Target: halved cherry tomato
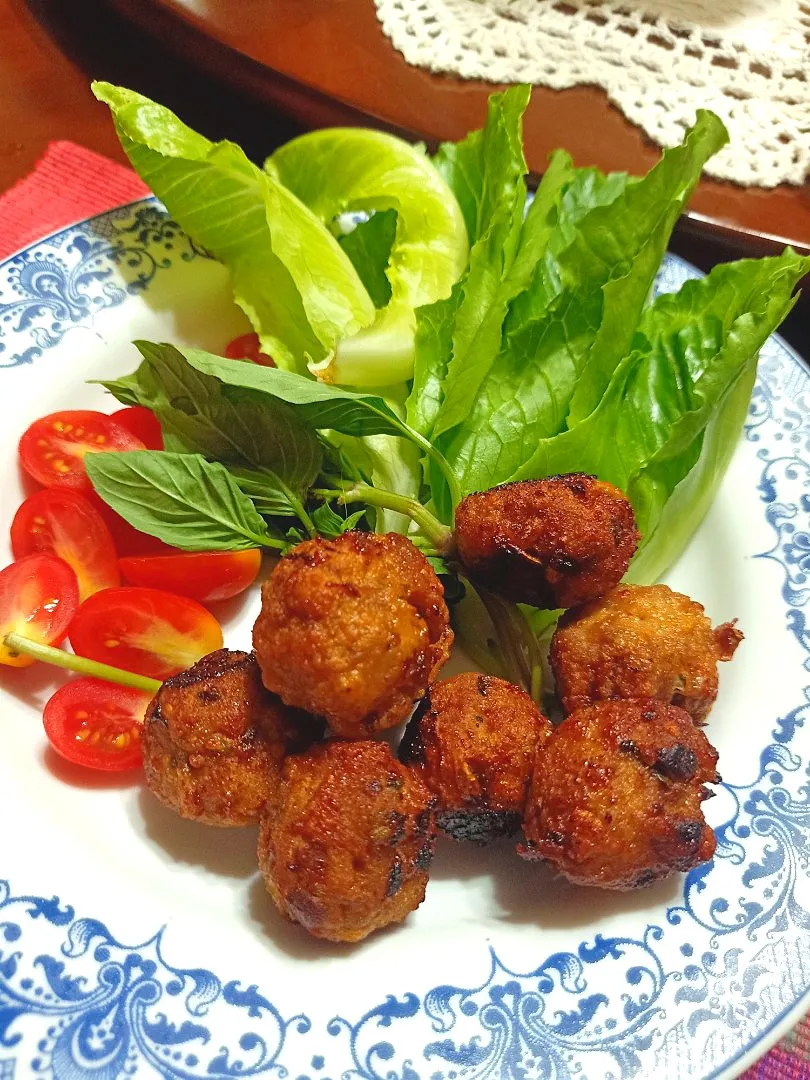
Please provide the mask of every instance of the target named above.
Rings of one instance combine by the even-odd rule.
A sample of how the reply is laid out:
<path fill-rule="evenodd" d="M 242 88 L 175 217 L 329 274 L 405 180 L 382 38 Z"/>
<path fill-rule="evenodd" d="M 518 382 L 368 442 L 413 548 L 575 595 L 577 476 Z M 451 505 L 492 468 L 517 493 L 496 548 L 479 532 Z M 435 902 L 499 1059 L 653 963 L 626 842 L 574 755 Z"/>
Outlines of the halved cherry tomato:
<path fill-rule="evenodd" d="M 65 636 L 79 605 L 79 588 L 75 573 L 63 560 L 49 554 L 34 554 L 21 559 L 0 571 L 0 663 L 14 667 L 27 667 L 35 662 L 32 657 L 13 652 L 3 643 L 7 633 L 16 632 L 40 644 L 53 645 L 59 643 Z"/>
<path fill-rule="evenodd" d="M 85 657 L 158 679 L 163 679 L 188 668 L 203 656 L 222 647 L 223 639 L 221 627 L 212 614 L 194 600 L 151 588 L 120 587 L 95 594 L 82 604 L 71 623 L 69 635 L 74 651 Z"/>
<path fill-rule="evenodd" d="M 149 694 L 139 690 L 113 684 L 94 678 L 79 678 L 64 685 L 48 700 L 43 712 L 44 728 L 51 745 L 65 759 L 79 765 L 106 771 L 122 771 L 137 768 L 142 764 L 141 731 L 145 713 L 151 699 Z"/>
<path fill-rule="evenodd" d="M 100 498 L 93 489 L 82 492 L 82 496 L 89 501 L 102 518 L 112 536 L 116 552 L 121 556 L 174 553 L 179 550 L 168 545 L 155 537 L 137 530 Z"/>
<path fill-rule="evenodd" d="M 124 558 L 119 560 L 120 572 L 126 582 L 135 585 L 163 589 L 204 602 L 228 599 L 242 592 L 255 580 L 261 565 L 261 553 L 258 548 L 243 551 L 231 552 L 186 553 Z"/>
<path fill-rule="evenodd" d="M 140 440 L 147 449 L 164 450 L 163 435 L 159 420 L 153 411 L 143 406 L 127 406 L 111 414 L 111 419 Z"/>
<path fill-rule="evenodd" d="M 87 499 L 74 490 L 58 487 L 44 489 L 25 500 L 18 509 L 11 526 L 11 541 L 13 554 L 16 559 L 38 552 L 50 552 L 67 562 L 77 576 L 81 601 L 99 590 L 120 585 L 120 578 L 113 539 L 103 519 Z"/>
<path fill-rule="evenodd" d="M 262 353 L 258 335 L 254 333 L 248 333 L 232 340 L 225 348 L 225 357 L 232 359 L 246 359 L 263 366 L 276 367 L 274 360 L 266 354 Z"/>
<path fill-rule="evenodd" d="M 85 470 L 84 457 L 90 452 L 144 450 L 144 443 L 103 413 L 87 410 L 67 410 L 41 417 L 25 431 L 19 442 L 19 455 L 22 466 L 35 480 L 47 487 L 57 483 L 87 491 L 91 486 Z"/>

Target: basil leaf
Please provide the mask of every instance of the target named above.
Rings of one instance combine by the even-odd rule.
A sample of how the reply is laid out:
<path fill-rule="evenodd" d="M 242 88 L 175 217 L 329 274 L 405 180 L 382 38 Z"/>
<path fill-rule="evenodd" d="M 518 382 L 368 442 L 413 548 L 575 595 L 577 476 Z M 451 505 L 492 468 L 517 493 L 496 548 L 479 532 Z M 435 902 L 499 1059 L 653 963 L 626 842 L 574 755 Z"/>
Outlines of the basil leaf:
<path fill-rule="evenodd" d="M 283 543 L 271 537 L 263 520 L 223 465 L 208 462 L 199 455 L 187 455 L 148 450 L 87 455 L 86 465 L 89 478 L 100 497 L 138 530 L 157 537 L 170 545 L 189 551 L 240 550 L 262 546 L 281 548 Z"/>
<path fill-rule="evenodd" d="M 367 512 L 363 510 L 359 510 L 345 517 L 340 517 L 327 503 L 323 503 L 311 515 L 312 521 L 319 535 L 328 539 L 335 538 L 350 530 L 354 529 Z"/>
<path fill-rule="evenodd" d="M 259 513 L 265 516 L 295 517 L 299 515 L 297 509 L 291 502 L 288 494 L 279 478 L 269 470 L 262 471 L 230 466 L 227 470 L 234 479 L 242 492 L 248 496 Z"/>
<path fill-rule="evenodd" d="M 101 383 L 120 400 L 137 403 L 153 410 L 161 423 L 167 448 L 179 452 L 200 454 L 228 465 L 274 474 L 283 484 L 273 483 L 274 487 L 287 487 L 300 494 L 308 490 L 321 468 L 323 455 L 319 438 L 291 408 L 278 400 L 256 395 L 244 396 L 238 403 L 229 399 L 220 380 L 200 372 L 189 363 L 181 350 L 171 345 L 135 341 L 144 360 L 135 373 L 122 379 Z M 245 362 L 225 360 L 235 366 L 248 366 Z"/>
<path fill-rule="evenodd" d="M 227 385 L 255 391 L 291 405 L 302 420 L 313 429 L 333 429 L 345 434 L 358 435 L 386 434 L 412 436 L 413 434 L 382 397 L 371 393 L 355 392 L 300 376 L 294 373 L 247 363 L 237 363 L 191 347 L 180 350 L 188 362 L 198 371 L 216 378 Z"/>

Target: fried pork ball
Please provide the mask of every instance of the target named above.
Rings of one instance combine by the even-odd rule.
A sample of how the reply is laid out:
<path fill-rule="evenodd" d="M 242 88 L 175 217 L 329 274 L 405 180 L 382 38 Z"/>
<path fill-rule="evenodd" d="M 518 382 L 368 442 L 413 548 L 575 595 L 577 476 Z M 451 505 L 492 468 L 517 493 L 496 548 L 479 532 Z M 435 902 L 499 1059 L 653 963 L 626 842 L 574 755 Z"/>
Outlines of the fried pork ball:
<path fill-rule="evenodd" d="M 484 843 L 503 835 L 510 835 L 520 828 L 532 766 L 537 746 L 551 734 L 551 725 L 526 692 L 505 680 L 483 674 L 465 673 L 433 685 L 408 724 L 399 749 L 400 761 L 414 765 L 437 800 L 437 825 L 455 839 Z"/>
<path fill-rule="evenodd" d="M 317 937 L 338 941 L 356 942 L 377 929 L 401 921 L 424 900 L 435 840 L 432 797 L 419 776 L 395 760 L 388 745 L 382 742 L 331 740 L 285 760 L 282 783 L 261 821 L 258 860 L 269 892 L 281 912 Z"/>
<path fill-rule="evenodd" d="M 686 871 L 713 857 L 716 838 L 703 817 L 700 803 L 712 793 L 703 785 L 720 781 L 716 771 L 717 753 L 683 709 L 650 699 L 603 702 L 573 712 L 554 732 L 537 754 L 524 821 L 525 844 L 517 849 L 527 859 L 545 859 L 574 883 L 624 890 L 648 884 L 675 871 Z"/>
<path fill-rule="evenodd" d="M 602 595 L 618 583 L 626 571 L 639 539 L 633 509 L 624 495 L 614 486 L 585 474 L 570 474 L 538 480 L 513 482 L 465 497 L 456 510 L 454 531 L 459 558 L 474 581 L 496 593 L 513 600 L 548 609 L 572 607 Z"/>
<path fill-rule="evenodd" d="M 651 697 L 683 707 L 696 723 L 704 721 L 716 698 L 718 689 L 717 661 L 730 661 L 743 635 L 731 622 L 713 629 L 702 605 L 664 585 L 644 586 L 622 585 L 599 600 L 563 615 L 551 642 L 550 660 L 563 706 L 568 713 L 602 699 Z"/>
<path fill-rule="evenodd" d="M 258 666 L 252 654 L 221 649 L 205 657 L 188 670 L 166 680 L 149 706 L 142 734 L 143 756 L 147 786 L 161 801 L 184 817 L 212 825 L 237 826 L 256 822 L 269 795 L 280 782 L 280 765 L 287 751 L 303 748 L 322 733 L 323 724 L 286 707 L 279 699 L 268 693 L 262 684 Z"/>
<path fill-rule="evenodd" d="M 366 737 L 402 722 L 448 658 L 453 638 L 441 584 L 424 556 L 403 535 L 348 532 L 334 540 L 317 539 L 303 542 L 281 559 L 262 589 L 262 609 L 254 628 L 253 641 L 265 685 L 289 704 L 326 718 L 335 732 L 346 737 Z"/>

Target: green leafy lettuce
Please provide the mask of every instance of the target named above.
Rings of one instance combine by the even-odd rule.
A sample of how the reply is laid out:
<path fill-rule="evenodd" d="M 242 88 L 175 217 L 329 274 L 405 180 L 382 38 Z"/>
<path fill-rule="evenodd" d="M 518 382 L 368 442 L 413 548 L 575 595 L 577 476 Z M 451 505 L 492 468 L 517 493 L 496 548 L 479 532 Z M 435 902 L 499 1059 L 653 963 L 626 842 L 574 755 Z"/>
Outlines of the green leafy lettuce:
<path fill-rule="evenodd" d="M 390 289 L 390 298 L 368 330 L 340 340 L 331 356 L 316 371 L 329 382 L 356 385 L 389 385 L 411 377 L 413 370 L 413 343 L 416 308 L 446 296 L 464 269 L 468 252 L 467 236 L 461 210 L 453 194 L 423 150 L 385 133 L 371 130 L 347 128 L 322 130 L 305 134 L 283 145 L 265 163 L 265 171 L 288 189 L 322 221 L 328 224 L 347 212 L 396 212 L 395 231 L 384 270 Z"/>
<path fill-rule="evenodd" d="M 143 360 L 136 373 L 104 384 L 123 402 L 147 405 L 159 416 L 169 453 L 93 455 L 87 469 L 99 493 L 134 525 L 179 545 L 282 546 L 304 536 L 369 526 L 408 533 L 443 572 L 454 572 L 451 532 L 455 506 L 463 495 L 502 483 L 575 471 L 590 472 L 624 490 L 633 503 L 643 540 L 629 573 L 633 581 L 652 582 L 678 557 L 708 509 L 733 453 L 748 407 L 760 348 L 794 304 L 794 290 L 810 263 L 789 249 L 779 256 L 724 264 L 670 295 L 655 296 L 655 280 L 676 221 L 685 208 L 706 162 L 728 138 L 720 119 L 706 111 L 644 178 L 577 167 L 565 151 L 554 152 L 532 201 L 527 199 L 521 123 L 530 92 L 521 85 L 491 97 L 485 126 L 458 143 L 443 145 L 433 159 L 389 135 L 349 129 L 313 133 L 282 147 L 259 170 L 231 143 L 212 144 L 141 96 L 99 83 L 131 161 L 189 233 L 232 269 L 235 294 L 279 364 L 276 370 L 195 350 L 139 342 Z M 469 591 L 459 610 L 474 611 L 473 621 L 519 628 L 521 613 L 502 605 L 487 615 Z M 358 210 L 367 215 L 352 232 L 342 232 L 343 217 Z M 535 646 L 529 639 L 512 657 L 530 667 Z"/>

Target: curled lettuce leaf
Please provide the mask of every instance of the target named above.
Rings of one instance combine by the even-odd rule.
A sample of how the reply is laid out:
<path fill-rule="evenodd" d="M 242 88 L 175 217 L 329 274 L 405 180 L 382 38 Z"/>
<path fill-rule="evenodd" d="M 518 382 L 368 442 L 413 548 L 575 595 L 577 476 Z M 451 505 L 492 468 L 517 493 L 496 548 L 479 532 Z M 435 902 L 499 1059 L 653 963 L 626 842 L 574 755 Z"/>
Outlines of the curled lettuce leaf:
<path fill-rule="evenodd" d="M 390 298 L 371 326 L 356 335 L 343 337 L 316 372 L 331 383 L 361 386 L 392 385 L 411 378 L 413 370 L 414 309 L 447 296 L 464 269 L 468 253 L 467 236 L 461 210 L 452 191 L 423 150 L 386 133 L 366 129 L 340 128 L 310 132 L 283 145 L 265 163 L 266 172 L 290 191 L 327 226 L 344 213 L 356 211 L 396 211 L 396 231 L 389 250 L 385 272 L 390 288 Z"/>

